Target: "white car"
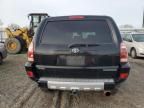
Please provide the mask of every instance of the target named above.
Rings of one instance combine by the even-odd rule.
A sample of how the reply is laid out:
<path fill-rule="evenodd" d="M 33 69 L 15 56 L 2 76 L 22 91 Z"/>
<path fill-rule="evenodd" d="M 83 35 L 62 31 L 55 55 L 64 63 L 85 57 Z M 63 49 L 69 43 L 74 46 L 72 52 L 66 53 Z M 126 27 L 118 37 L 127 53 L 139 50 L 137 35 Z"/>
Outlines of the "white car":
<path fill-rule="evenodd" d="M 143 57 L 144 57 L 144 33 L 125 33 L 123 34 L 122 35 L 123 39 L 125 44 L 126 44 L 128 51 L 128 52 L 132 58 Z"/>

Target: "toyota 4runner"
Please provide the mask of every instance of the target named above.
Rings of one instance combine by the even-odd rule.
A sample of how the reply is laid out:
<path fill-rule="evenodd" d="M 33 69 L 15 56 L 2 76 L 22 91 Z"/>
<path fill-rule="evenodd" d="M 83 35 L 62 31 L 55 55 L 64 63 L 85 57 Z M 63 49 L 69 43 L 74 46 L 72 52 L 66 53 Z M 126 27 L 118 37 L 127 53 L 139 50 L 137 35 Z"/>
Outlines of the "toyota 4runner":
<path fill-rule="evenodd" d="M 50 17 L 43 20 L 39 26 L 31 44 L 28 50 L 28 60 L 25 65 L 25 68 L 28 76 L 32 79 L 37 82 L 40 87 L 45 87 L 49 89 L 66 90 L 76 90 L 111 91 L 115 88 L 116 85 L 124 81 L 128 78 L 130 67 L 128 60 L 128 55 L 126 47 L 122 39 L 119 31 L 115 23 L 111 17 L 105 16 L 63 16 L 61 17 Z"/>

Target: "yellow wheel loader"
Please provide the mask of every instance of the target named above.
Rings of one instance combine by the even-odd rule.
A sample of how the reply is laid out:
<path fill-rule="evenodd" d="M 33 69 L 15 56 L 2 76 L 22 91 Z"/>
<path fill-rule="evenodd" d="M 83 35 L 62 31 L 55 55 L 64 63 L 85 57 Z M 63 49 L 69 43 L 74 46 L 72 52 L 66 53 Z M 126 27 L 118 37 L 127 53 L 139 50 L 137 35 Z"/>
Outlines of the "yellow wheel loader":
<path fill-rule="evenodd" d="M 34 34 L 36 29 L 41 21 L 45 18 L 48 17 L 48 14 L 44 13 L 30 13 L 28 16 L 29 19 L 30 17 L 30 26 L 29 28 L 23 27 L 24 28 L 16 27 L 11 28 L 7 27 L 5 30 L 6 32 L 8 37 L 5 42 L 5 46 L 8 53 L 13 54 L 21 53 L 22 50 L 27 49 L 32 40 Z"/>

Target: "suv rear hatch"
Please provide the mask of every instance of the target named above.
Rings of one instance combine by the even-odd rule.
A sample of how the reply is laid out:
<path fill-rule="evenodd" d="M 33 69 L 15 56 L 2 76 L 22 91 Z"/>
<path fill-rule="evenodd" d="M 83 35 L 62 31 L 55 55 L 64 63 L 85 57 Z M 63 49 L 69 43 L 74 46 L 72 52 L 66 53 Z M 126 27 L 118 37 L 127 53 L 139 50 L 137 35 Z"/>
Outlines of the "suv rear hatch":
<path fill-rule="evenodd" d="M 35 53 L 34 57 L 37 70 L 36 70 L 40 77 L 52 77 L 73 78 L 114 78 L 119 77 L 117 73 L 120 61 L 119 53 L 119 47 L 118 43 L 117 38 L 112 31 L 112 28 L 110 24 L 107 20 L 93 19 L 89 20 L 85 19 L 72 19 L 68 20 L 64 20 L 48 21 L 44 28 L 41 38 L 39 38 L 38 42 L 40 43 L 35 46 Z"/>

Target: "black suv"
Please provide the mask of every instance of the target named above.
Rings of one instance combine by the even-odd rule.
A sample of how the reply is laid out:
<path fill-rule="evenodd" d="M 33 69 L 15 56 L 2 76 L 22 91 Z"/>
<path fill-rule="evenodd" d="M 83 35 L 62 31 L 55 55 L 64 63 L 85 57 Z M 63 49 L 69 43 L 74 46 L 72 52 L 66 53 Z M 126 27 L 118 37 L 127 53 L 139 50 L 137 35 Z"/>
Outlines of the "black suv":
<path fill-rule="evenodd" d="M 128 56 L 126 47 L 124 44 L 118 29 L 115 23 L 111 17 L 105 16 L 64 16 L 60 17 L 51 17 L 44 19 L 37 30 L 37 32 L 29 48 L 28 53 L 28 62 L 26 62 L 25 67 L 28 76 L 32 79 L 37 82 L 40 87 L 47 87 L 48 89 L 69 90 L 85 90 L 106 91 L 110 91 L 114 89 L 116 85 L 123 81 L 127 79 L 130 70 L 130 66 L 128 62 Z"/>

